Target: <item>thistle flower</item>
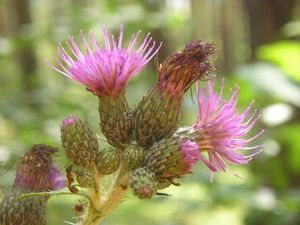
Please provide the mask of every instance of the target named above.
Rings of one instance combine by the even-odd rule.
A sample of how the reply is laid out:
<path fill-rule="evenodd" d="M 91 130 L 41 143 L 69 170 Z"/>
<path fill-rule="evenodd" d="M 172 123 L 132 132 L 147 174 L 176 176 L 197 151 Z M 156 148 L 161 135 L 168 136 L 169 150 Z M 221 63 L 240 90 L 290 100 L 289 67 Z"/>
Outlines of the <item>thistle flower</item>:
<path fill-rule="evenodd" d="M 31 192 L 40 191 L 57 190 L 63 188 L 65 185 L 65 181 L 64 177 L 57 167 L 52 163 L 52 157 L 57 150 L 53 147 L 41 144 L 33 146 L 24 156 L 20 162 L 17 168 L 15 183 L 16 186 L 25 191 Z"/>
<path fill-rule="evenodd" d="M 51 190 L 57 190 L 61 189 L 65 187 L 66 183 L 65 177 L 63 176 L 61 172 L 58 168 L 57 166 L 53 165 L 49 168 L 48 177 L 49 177 Z"/>
<path fill-rule="evenodd" d="M 158 142 L 153 144 L 150 149 L 146 153 L 146 162 L 145 164 L 148 169 L 154 172 L 159 182 L 159 189 L 162 189 L 168 186 L 172 183 L 175 184 L 173 179 L 177 178 L 181 178 L 187 174 L 192 173 L 192 168 L 200 159 L 199 147 L 196 143 L 186 138 L 182 138 L 181 136 L 174 135 L 168 139 L 163 139 Z"/>
<path fill-rule="evenodd" d="M 180 114 L 180 108 L 184 93 L 188 90 L 193 83 L 198 80 L 205 80 L 214 69 L 208 60 L 209 56 L 216 52 L 213 44 L 200 41 L 196 41 L 189 44 L 180 52 L 178 52 L 168 57 L 159 68 L 159 74 L 157 82 L 148 93 L 143 98 L 137 107 L 134 113 L 135 133 L 135 138 L 139 145 L 144 146 L 149 146 L 154 142 L 171 135 L 176 130 Z"/>
<path fill-rule="evenodd" d="M 140 33 L 134 34 L 127 48 L 122 47 L 123 35 L 124 33 L 123 26 L 121 26 L 118 40 L 116 40 L 112 34 L 110 41 L 110 33 L 105 29 L 103 29 L 104 47 L 101 47 L 96 40 L 94 34 L 90 31 L 90 45 L 82 32 L 81 33 L 82 39 L 86 53 L 85 55 L 80 49 L 72 36 L 69 37 L 70 43 L 67 42 L 67 45 L 72 54 L 68 54 L 67 50 L 60 44 L 58 48 L 58 55 L 60 59 L 58 61 L 60 68 L 52 66 L 51 67 L 64 75 L 85 85 L 89 91 L 100 97 L 107 97 L 105 96 L 115 97 L 123 92 L 130 78 L 139 73 L 143 68 L 159 50 L 161 43 L 157 48 L 154 40 L 153 43 L 149 33 L 146 37 L 139 48 L 136 48 L 137 39 Z"/>
<path fill-rule="evenodd" d="M 199 147 L 201 154 L 201 159 L 209 168 L 213 172 L 222 171 L 226 171 L 226 163 L 233 164 L 245 164 L 249 162 L 255 154 L 261 153 L 259 149 L 263 145 L 255 145 L 248 148 L 248 143 L 260 136 L 265 131 L 262 130 L 248 140 L 245 136 L 253 128 L 259 117 L 256 109 L 250 116 L 249 114 L 254 102 L 253 100 L 243 113 L 239 114 L 237 111 L 236 105 L 239 97 L 239 90 L 237 86 L 233 90 L 228 101 L 222 98 L 222 94 L 224 86 L 224 81 L 223 81 L 220 94 L 213 90 L 214 85 L 213 81 L 209 81 L 208 88 L 197 89 L 198 104 L 199 112 L 198 118 L 193 128 L 197 131 L 198 135 L 195 139 Z M 243 152 L 247 150 L 257 150 L 250 154 L 243 154 Z"/>
<path fill-rule="evenodd" d="M 131 40 L 127 48 L 122 47 L 123 35 L 124 31 L 121 25 L 118 41 L 113 36 L 111 36 L 105 28 L 103 31 L 104 43 L 104 47 L 100 47 L 92 31 L 90 34 L 90 44 L 82 33 L 82 40 L 86 51 L 86 55 L 81 51 L 72 36 L 69 37 L 70 43 L 67 42 L 67 46 L 72 54 L 68 54 L 67 50 L 60 44 L 58 48 L 58 55 L 60 59 L 58 62 L 60 68 L 50 66 L 55 70 L 70 78 L 79 82 L 85 85 L 89 91 L 98 96 L 99 100 L 100 125 L 104 135 L 112 146 L 125 149 L 130 140 L 131 124 L 131 116 L 129 107 L 125 95 L 125 89 L 130 78 L 138 74 L 143 68 L 154 56 L 160 48 L 161 44 L 157 47 L 155 41 L 153 41 L 149 33 L 145 38 L 140 46 L 136 47 L 137 40 L 140 32 L 132 36 Z"/>

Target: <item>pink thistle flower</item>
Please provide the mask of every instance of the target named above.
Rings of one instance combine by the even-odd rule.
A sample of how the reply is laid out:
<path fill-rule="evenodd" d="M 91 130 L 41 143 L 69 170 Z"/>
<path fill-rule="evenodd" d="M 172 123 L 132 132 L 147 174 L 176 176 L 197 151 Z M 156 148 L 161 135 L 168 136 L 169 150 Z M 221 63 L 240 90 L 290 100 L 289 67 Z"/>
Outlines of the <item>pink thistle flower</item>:
<path fill-rule="evenodd" d="M 239 95 L 239 90 L 237 86 L 234 88 L 228 101 L 222 98 L 222 94 L 224 86 L 224 80 L 223 80 L 220 94 L 213 90 L 214 83 L 211 81 L 208 82 L 208 88 L 199 89 L 197 86 L 197 92 L 199 112 L 198 118 L 194 126 L 198 133 L 196 141 L 198 143 L 201 154 L 201 160 L 209 167 L 212 172 L 222 171 L 226 171 L 226 163 L 233 164 L 246 164 L 251 160 L 253 156 L 261 152 L 261 150 L 258 150 L 263 145 L 255 145 L 247 148 L 248 143 L 260 136 L 264 131 L 263 129 L 250 139 L 246 139 L 245 135 L 251 130 L 259 118 L 256 109 L 249 117 L 249 113 L 254 101 L 252 101 L 243 113 L 239 114 L 236 107 Z M 256 150 L 252 154 L 245 155 L 241 153 L 246 150 Z M 203 156 L 206 152 L 207 157 Z"/>
<path fill-rule="evenodd" d="M 80 119 L 74 116 L 71 116 L 67 117 L 67 118 L 63 120 L 62 125 L 63 126 L 67 126 L 72 125 L 78 122 Z"/>
<path fill-rule="evenodd" d="M 136 45 L 140 31 L 132 36 L 131 40 L 127 48 L 122 47 L 123 35 L 124 31 L 122 26 L 121 26 L 118 40 L 116 41 L 113 35 L 110 36 L 109 32 L 103 28 L 104 47 L 101 47 L 96 40 L 94 34 L 90 31 L 90 44 L 87 40 L 83 33 L 81 32 L 82 39 L 86 53 L 83 53 L 80 49 L 72 36 L 70 36 L 67 45 L 71 53 L 70 55 L 65 48 L 59 43 L 58 50 L 58 55 L 60 59 L 57 60 L 60 68 L 50 65 L 55 70 L 64 75 L 85 85 L 89 91 L 98 96 L 110 96 L 114 97 L 123 92 L 130 78 L 139 73 L 143 68 L 159 50 L 162 43 L 157 47 L 156 42 L 151 39 L 149 32 L 138 49 Z"/>
<path fill-rule="evenodd" d="M 49 170 L 48 175 L 50 182 L 50 190 L 58 190 L 64 188 L 66 184 L 66 180 L 64 176 L 58 168 L 57 166 L 53 165 L 52 165 Z"/>
<path fill-rule="evenodd" d="M 183 140 L 180 145 L 180 151 L 182 155 L 182 159 L 184 167 L 185 167 L 183 171 L 182 171 L 184 174 L 189 173 L 191 173 L 193 165 L 195 165 L 201 158 L 201 157 L 197 143 L 194 142 L 189 140 Z"/>
<path fill-rule="evenodd" d="M 180 178 L 192 172 L 192 168 L 201 158 L 200 152 L 197 143 L 177 135 L 173 135 L 170 139 L 163 139 L 159 142 L 155 142 L 147 152 L 145 158 L 147 168 L 154 172 L 158 179 L 160 188 L 163 188 L 167 186 L 171 183 L 174 183 L 172 179 Z"/>

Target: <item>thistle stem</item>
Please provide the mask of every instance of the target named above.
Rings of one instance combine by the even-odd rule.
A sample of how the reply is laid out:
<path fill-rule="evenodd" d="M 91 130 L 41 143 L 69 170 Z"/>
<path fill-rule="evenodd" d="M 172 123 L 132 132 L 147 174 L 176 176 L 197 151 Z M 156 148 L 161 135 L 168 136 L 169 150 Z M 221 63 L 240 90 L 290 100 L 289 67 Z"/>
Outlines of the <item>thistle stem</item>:
<path fill-rule="evenodd" d="M 126 169 L 125 165 L 121 164 L 118 170 L 112 183 L 108 193 L 104 196 L 100 196 L 100 187 L 99 183 L 100 175 L 95 174 L 95 178 L 99 176 L 97 181 L 92 190 L 90 195 L 91 199 L 91 203 L 89 208 L 83 220 L 79 221 L 76 225 L 99 225 L 107 215 L 111 213 L 117 206 L 123 198 L 126 193 L 128 189 L 129 175 Z"/>
<path fill-rule="evenodd" d="M 102 199 L 102 205 L 101 209 L 102 209 L 104 215 L 107 215 L 111 213 L 117 206 L 127 192 L 128 191 L 129 175 L 124 164 L 121 164 L 118 170 L 115 178 L 111 186 L 109 194 Z"/>
<path fill-rule="evenodd" d="M 99 204 L 99 200 L 101 197 L 101 184 L 100 186 L 101 175 L 98 171 L 96 167 L 96 165 L 94 165 L 94 182 L 93 187 L 90 194 L 92 200 L 93 206 L 96 210 L 97 211 L 98 211 L 100 206 Z"/>
<path fill-rule="evenodd" d="M 91 199 L 87 194 L 80 192 L 76 193 L 68 192 L 57 192 L 53 191 L 51 192 L 40 192 L 34 193 L 22 194 L 19 199 L 20 200 L 24 200 L 25 198 L 41 196 L 47 197 L 63 195 L 77 195 L 86 197 L 90 202 L 91 200 Z"/>

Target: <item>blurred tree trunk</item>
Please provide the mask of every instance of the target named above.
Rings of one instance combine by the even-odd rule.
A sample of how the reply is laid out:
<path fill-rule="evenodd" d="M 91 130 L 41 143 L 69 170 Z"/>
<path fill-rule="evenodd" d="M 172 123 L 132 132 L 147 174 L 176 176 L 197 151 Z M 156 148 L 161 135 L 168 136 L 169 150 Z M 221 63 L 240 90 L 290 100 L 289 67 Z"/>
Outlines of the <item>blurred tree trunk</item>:
<path fill-rule="evenodd" d="M 149 14 L 155 13 L 160 11 L 161 8 L 164 3 L 164 1 L 156 0 L 152 1 L 145 1 L 142 3 L 143 5 L 146 9 Z M 161 40 L 163 43 L 167 43 L 167 39 L 164 33 L 163 32 L 162 27 L 156 27 L 151 30 L 151 36 L 154 38 L 152 39 L 157 41 L 158 44 Z M 157 57 L 159 57 L 158 60 L 158 62 L 162 62 L 169 54 L 170 53 L 167 48 L 168 47 L 167 44 L 164 44 L 162 48 L 161 48 Z"/>
<path fill-rule="evenodd" d="M 8 36 L 8 30 L 9 26 L 7 8 L 5 4 L 3 4 L 7 2 L 2 2 L 4 3 L 0 3 L 0 37 L 4 37 Z"/>
<path fill-rule="evenodd" d="M 241 0 L 228 0 L 224 1 L 214 0 L 191 0 L 192 18 L 192 29 L 193 37 L 197 39 L 202 39 L 215 42 L 216 46 L 219 51 L 218 54 L 217 67 L 218 71 L 225 74 L 231 72 L 235 69 L 237 65 L 246 61 L 248 54 L 246 50 L 247 48 L 247 39 L 246 35 L 245 22 Z"/>
<path fill-rule="evenodd" d="M 293 10 L 296 0 L 243 0 L 245 10 L 248 15 L 249 20 L 250 36 L 250 45 L 252 54 L 252 58 L 254 58 L 255 49 L 260 45 L 273 41 L 278 37 L 279 32 L 283 25 L 291 19 Z"/>
<path fill-rule="evenodd" d="M 29 93 L 38 87 L 38 83 L 36 73 L 35 74 L 37 63 L 34 50 L 34 44 L 31 35 L 32 29 L 31 24 L 31 20 L 29 0 L 12 0 L 12 6 L 15 12 L 16 17 L 15 19 L 14 34 L 16 41 L 17 48 L 16 54 L 21 68 L 22 76 L 22 82 L 24 91 Z"/>

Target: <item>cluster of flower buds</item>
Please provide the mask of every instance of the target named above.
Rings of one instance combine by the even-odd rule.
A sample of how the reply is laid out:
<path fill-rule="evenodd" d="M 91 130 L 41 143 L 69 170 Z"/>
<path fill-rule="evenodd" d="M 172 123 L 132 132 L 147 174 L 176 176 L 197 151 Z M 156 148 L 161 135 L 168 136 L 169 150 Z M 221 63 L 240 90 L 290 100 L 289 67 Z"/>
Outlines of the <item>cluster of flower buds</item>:
<path fill-rule="evenodd" d="M 64 120 L 61 127 L 61 140 L 67 156 L 73 165 L 80 168 L 79 177 L 96 171 L 102 175 L 107 175 L 116 171 L 121 165 L 125 165 L 127 170 L 130 174 L 130 186 L 134 194 L 140 198 L 150 198 L 159 190 L 176 183 L 175 179 L 181 178 L 192 171 L 192 167 L 198 162 L 204 162 L 212 172 L 226 171 L 225 163 L 236 164 L 245 164 L 260 150 L 246 156 L 239 151 L 250 149 L 260 149 L 260 145 L 247 147 L 248 143 L 258 137 L 263 131 L 259 132 L 252 138 L 246 139 L 246 135 L 254 125 L 258 118 L 255 113 L 248 117 L 252 104 L 241 114 L 237 113 L 236 106 L 238 95 L 238 88 L 234 89 L 229 100 L 222 98 L 223 83 L 221 93 L 213 91 L 213 85 L 210 74 L 214 72 L 214 67 L 209 58 L 216 53 L 214 45 L 203 41 L 195 41 L 185 46 L 183 50 L 171 55 L 159 66 L 157 81 L 141 100 L 134 109 L 130 109 L 126 99 L 125 92 L 129 79 L 139 73 L 151 58 L 157 53 L 161 46 L 156 44 L 148 34 L 140 46 L 136 47 L 137 40 L 139 33 L 133 36 L 127 48 L 122 48 L 123 34 L 123 26 L 117 40 L 104 29 L 104 47 L 100 47 L 92 32 L 88 41 L 82 33 L 82 38 L 86 51 L 85 55 L 71 36 L 69 50 L 59 45 L 58 51 L 59 59 L 59 67 L 52 66 L 55 70 L 74 80 L 78 81 L 86 86 L 87 90 L 97 96 L 99 100 L 100 126 L 103 133 L 111 147 L 100 149 L 96 136 L 86 124 L 76 117 L 70 117 Z M 194 125 L 189 127 L 178 128 L 181 104 L 184 94 L 198 80 L 208 80 L 208 87 L 198 88 L 197 94 L 199 110 L 199 115 Z"/>
<path fill-rule="evenodd" d="M 15 224 L 26 225 L 30 224 L 35 225 L 46 225 L 46 202 L 48 198 L 47 196 L 34 196 L 19 200 L 23 193 L 24 194 L 34 192 L 43 192 L 61 189 L 61 188 L 65 187 L 65 181 L 64 177 L 57 167 L 52 163 L 52 157 L 57 150 L 50 146 L 40 144 L 38 145 L 34 145 L 22 158 L 17 167 L 16 179 L 15 180 L 14 185 L 9 193 L 7 193 L 0 205 L 0 225 L 10 225 Z"/>
<path fill-rule="evenodd" d="M 83 122 L 78 118 L 74 116 L 70 116 L 63 121 L 61 127 L 61 141 L 65 151 L 66 155 L 71 162 L 76 168 L 74 172 L 75 172 L 77 178 L 78 184 L 83 183 L 79 181 L 85 178 L 83 177 L 88 177 L 87 174 L 92 173 L 96 170 L 98 174 L 104 175 L 108 175 L 116 171 L 120 163 L 120 150 L 116 148 L 112 147 L 105 148 L 99 149 L 98 141 L 96 135 L 88 126 L 85 122 Z"/>

